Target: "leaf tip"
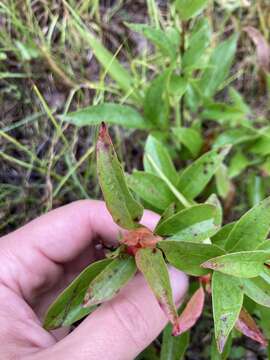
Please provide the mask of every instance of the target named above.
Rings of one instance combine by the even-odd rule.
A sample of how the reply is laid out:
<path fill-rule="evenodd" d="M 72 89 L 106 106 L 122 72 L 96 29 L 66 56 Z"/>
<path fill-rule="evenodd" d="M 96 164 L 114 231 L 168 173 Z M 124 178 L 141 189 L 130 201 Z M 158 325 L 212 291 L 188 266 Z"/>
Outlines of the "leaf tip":
<path fill-rule="evenodd" d="M 175 319 L 174 325 L 173 323 L 172 336 L 178 336 L 182 333 L 180 323 L 179 317 L 176 321 Z"/>
<path fill-rule="evenodd" d="M 91 295 L 89 289 L 88 290 L 85 295 L 83 301 L 84 302 L 82 304 L 83 308 L 87 308 L 93 305 L 94 305 L 91 300 L 92 300 L 91 297 Z"/>
<path fill-rule="evenodd" d="M 99 132 L 98 137 L 97 144 L 96 146 L 97 150 L 102 150 L 100 151 L 108 150 L 113 146 L 112 143 L 108 130 L 108 126 L 104 123 L 106 122 L 102 122 L 99 128 Z"/>
<path fill-rule="evenodd" d="M 102 121 L 100 126 L 99 129 L 99 138 L 100 140 L 104 140 L 108 134 L 108 128 L 104 121 Z"/>
<path fill-rule="evenodd" d="M 218 264 L 214 262 L 210 261 L 207 261 L 203 263 L 200 266 L 203 268 L 215 270 L 218 268 Z"/>
<path fill-rule="evenodd" d="M 227 340 L 225 336 L 221 335 L 217 340 L 217 347 L 220 354 L 222 354 L 223 351 L 226 343 L 226 339 Z"/>
<path fill-rule="evenodd" d="M 229 144 L 224 146 L 219 150 L 219 154 L 223 157 L 226 157 L 230 151 L 232 147 L 232 144 Z"/>

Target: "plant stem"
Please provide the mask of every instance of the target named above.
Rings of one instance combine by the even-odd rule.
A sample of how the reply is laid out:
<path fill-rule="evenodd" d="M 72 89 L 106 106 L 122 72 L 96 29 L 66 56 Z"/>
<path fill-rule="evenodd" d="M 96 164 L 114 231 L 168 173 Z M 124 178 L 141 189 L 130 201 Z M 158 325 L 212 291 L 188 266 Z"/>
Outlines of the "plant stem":
<path fill-rule="evenodd" d="M 178 190 L 171 182 L 163 172 L 162 172 L 153 159 L 150 155 L 146 155 L 147 158 L 159 176 L 166 184 L 175 196 L 185 208 L 189 208 L 191 205 L 191 204 L 185 197 L 182 193 L 178 191 Z"/>
<path fill-rule="evenodd" d="M 182 59 L 184 55 L 185 51 L 186 33 L 188 25 L 189 24 L 185 21 L 182 21 L 182 25 L 181 40 L 180 48 L 181 58 Z M 183 126 L 185 122 L 184 115 L 185 102 L 184 95 L 182 95 L 180 102 L 180 113 L 181 123 Z M 184 72 L 182 68 L 181 71 L 181 76 L 184 76 Z"/>

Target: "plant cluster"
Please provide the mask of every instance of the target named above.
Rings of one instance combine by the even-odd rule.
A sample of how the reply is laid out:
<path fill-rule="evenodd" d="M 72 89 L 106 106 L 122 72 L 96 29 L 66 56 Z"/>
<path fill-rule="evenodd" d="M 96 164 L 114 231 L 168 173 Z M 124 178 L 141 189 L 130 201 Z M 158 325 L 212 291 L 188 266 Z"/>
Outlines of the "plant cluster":
<path fill-rule="evenodd" d="M 105 102 L 62 115 L 61 119 L 80 127 L 82 126 L 100 124 L 104 119 L 109 124 L 116 124 L 127 128 L 143 130 L 152 135 L 168 148 L 174 159 L 178 157 L 184 160 L 194 160 L 206 149 L 212 148 L 218 150 L 227 145 L 233 145 L 232 154 L 227 164 L 222 164 L 215 174 L 216 188 L 218 195 L 225 199 L 234 192 L 233 180 L 240 176 L 250 168 L 254 170 L 248 177 L 246 189 L 250 206 L 254 205 L 265 197 L 267 192 L 266 179 L 270 173 L 270 154 L 269 125 L 265 117 L 258 117 L 235 88 L 229 85 L 235 79 L 229 76 L 237 48 L 239 33 L 233 33 L 217 43 L 216 34 L 212 33 L 211 26 L 208 19 L 199 15 L 209 5 L 207 0 L 195 1 L 191 4 L 185 0 L 177 0 L 171 5 L 172 19 L 170 24 L 164 27 L 145 24 L 125 23 L 130 30 L 139 34 L 153 45 L 152 63 L 144 80 L 135 72 L 129 72 L 89 31 L 86 39 L 98 60 L 118 86 L 126 104 L 111 102 Z M 270 48 L 263 36 L 258 30 L 250 26 L 242 29 L 243 36 L 249 36 L 258 46 L 258 62 L 265 82 L 269 81 L 270 62 L 263 59 L 270 56 Z M 72 9 L 70 9 L 76 22 L 77 30 L 82 33 L 86 27 Z M 146 148 L 151 147 L 152 138 L 147 140 Z M 224 89 L 228 92 L 224 100 Z"/>
<path fill-rule="evenodd" d="M 98 181 L 109 211 L 115 222 L 124 230 L 117 248 L 106 252 L 106 258 L 88 266 L 50 306 L 43 327 L 50 329 L 77 323 L 102 303 L 111 299 L 138 271 L 142 273 L 170 322 L 163 333 L 161 344 L 150 347 L 136 359 L 157 360 L 157 347 L 162 360 L 180 360 L 191 342 L 190 330 L 200 317 L 205 317 L 192 331 L 214 333 L 211 349 L 200 355 L 216 360 L 234 358 L 235 340 L 242 333 L 260 344 L 254 352 L 265 347 L 270 336 L 270 278 L 269 274 L 270 254 L 268 235 L 270 227 L 270 133 L 267 104 L 270 87 L 270 34 L 266 0 L 254 2 L 247 0 L 177 0 L 159 3 L 153 0 L 127 2 L 117 1 L 102 15 L 105 6 L 103 1 L 85 1 L 63 0 L 52 7 L 49 2 L 22 2 L 22 7 L 14 0 L 0 3 L 1 28 L 6 29 L 0 32 L 1 99 L 5 99 L 3 114 L 9 114 L 10 103 L 21 102 L 12 112 L 26 117 L 17 121 L 4 116 L 5 126 L 0 130 L 1 142 L 0 156 L 3 162 L 0 184 L 1 220 L 0 229 L 15 225 L 28 216 L 20 204 L 35 208 L 31 217 L 62 203 L 85 197 L 96 197 L 99 192 Z M 106 18 L 111 31 L 111 18 L 128 3 L 140 3 L 148 15 L 144 23 L 133 23 L 129 14 L 123 12 L 121 19 L 121 33 L 115 47 L 104 35 Z M 168 263 L 190 275 L 190 288 L 185 304 L 179 309 L 175 308 L 167 268 Z M 151 209 L 161 216 L 154 230 L 144 227 L 140 222 L 144 209 Z M 127 48 L 132 44 L 123 33 L 144 44 L 140 52 Z M 97 163 L 88 160 L 95 150 L 95 125 L 100 126 L 96 147 Z M 112 133 L 116 152 L 104 122 L 114 127 Z M 124 157 L 120 150 L 126 142 L 128 150 Z M 246 55 L 253 52 L 253 43 L 257 53 L 250 58 Z M 215 330 L 209 328 L 213 317 Z M 240 78 L 249 89 L 244 91 Z M 252 71 L 251 78 L 242 73 Z M 134 148 L 139 159 L 132 157 Z M 11 215 L 3 222 L 2 215 Z"/>
<path fill-rule="evenodd" d="M 146 177 L 148 184 L 136 179 L 142 191 L 158 201 L 158 194 L 162 194 L 165 209 L 153 232 L 139 223 L 143 213 L 143 207 L 134 197 L 130 191 L 122 168 L 116 154 L 105 124 L 101 124 L 97 145 L 97 166 L 99 181 L 107 207 L 117 225 L 128 231 L 119 239 L 119 247 L 109 254 L 105 259 L 92 264 L 84 270 L 54 302 L 49 309 L 44 323 L 45 329 L 52 329 L 65 325 L 70 325 L 95 310 L 96 306 L 114 297 L 117 293 L 135 274 L 139 270 L 143 275 L 172 326 L 172 334 L 176 336 L 188 331 L 197 321 L 202 312 L 205 299 L 205 292 L 212 296 L 212 305 L 216 340 L 218 350 L 221 354 L 234 327 L 244 334 L 263 345 L 267 344 L 266 340 L 255 321 L 243 305 L 245 295 L 253 300 L 258 308 L 265 306 L 270 307 L 270 242 L 266 239 L 270 229 L 270 198 L 267 198 L 251 209 L 236 222 L 222 226 L 222 210 L 217 197 L 214 193 L 203 203 L 199 203 L 194 200 L 202 191 L 221 164 L 228 151 L 228 147 L 220 151 L 213 150 L 203 155 L 189 166 L 178 176 L 174 173 L 173 182 L 163 172 L 164 165 L 172 169 L 169 157 L 158 157 L 155 147 L 151 148 L 154 156 L 148 155 L 149 164 L 158 175 L 149 172 L 150 180 Z M 174 304 L 167 267 L 167 263 L 198 279 L 197 285 L 185 307 L 179 316 Z M 140 174 L 140 180 L 146 174 Z M 160 189 L 160 183 L 165 190 Z"/>

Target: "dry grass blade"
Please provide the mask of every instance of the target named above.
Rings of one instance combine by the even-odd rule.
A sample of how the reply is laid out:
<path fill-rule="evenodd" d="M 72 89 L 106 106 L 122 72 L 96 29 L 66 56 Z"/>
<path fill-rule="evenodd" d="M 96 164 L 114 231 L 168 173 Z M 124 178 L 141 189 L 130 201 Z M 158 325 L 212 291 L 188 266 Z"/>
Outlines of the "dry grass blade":
<path fill-rule="evenodd" d="M 258 62 L 259 67 L 266 73 L 270 71 L 270 46 L 267 41 L 264 37 L 260 32 L 260 31 L 255 28 L 251 26 L 248 26 L 244 28 L 244 30 L 248 35 L 256 47 L 257 56 Z"/>

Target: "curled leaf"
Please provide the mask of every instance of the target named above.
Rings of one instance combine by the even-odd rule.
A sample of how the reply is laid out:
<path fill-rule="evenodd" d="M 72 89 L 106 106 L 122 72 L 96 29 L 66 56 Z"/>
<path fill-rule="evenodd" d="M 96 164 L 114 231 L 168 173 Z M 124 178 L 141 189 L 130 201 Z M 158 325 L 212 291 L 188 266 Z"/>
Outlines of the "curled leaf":
<path fill-rule="evenodd" d="M 97 148 L 97 166 L 99 181 L 107 207 L 115 222 L 120 226 L 126 229 L 133 229 L 137 227 L 143 212 L 143 208 L 132 196 L 127 186 L 122 168 L 116 154 L 106 126 L 105 124 L 102 124 L 100 128 L 99 135 L 96 148 Z"/>
<path fill-rule="evenodd" d="M 165 262 L 162 253 L 159 249 L 151 249 L 147 248 L 145 249 L 139 249 L 135 256 L 136 263 L 138 268 L 144 276 L 149 286 L 152 290 L 156 297 L 160 306 L 167 316 L 169 320 L 173 325 L 173 335 L 178 335 L 180 332 L 178 316 L 173 299 L 172 291 L 168 272 L 166 263 Z"/>
<path fill-rule="evenodd" d="M 121 244 L 122 243 L 128 246 L 136 246 L 139 248 L 147 248 L 145 247 L 153 248 L 156 246 L 157 242 L 161 240 L 162 239 L 158 236 L 154 235 L 152 231 L 145 227 L 140 227 L 140 228 L 133 230 L 130 231 L 125 234 L 121 240 Z"/>
<path fill-rule="evenodd" d="M 247 311 L 243 308 L 240 313 L 239 317 L 235 325 L 236 329 L 246 336 L 250 338 L 259 343 L 265 347 L 267 346 L 267 341 L 262 333 L 258 327 L 255 321 Z"/>
<path fill-rule="evenodd" d="M 179 317 L 180 329 L 180 334 L 187 331 L 188 330 L 195 325 L 202 313 L 204 305 L 205 297 L 205 293 L 202 286 L 192 295 L 191 299 L 188 302 L 185 308 Z"/>

